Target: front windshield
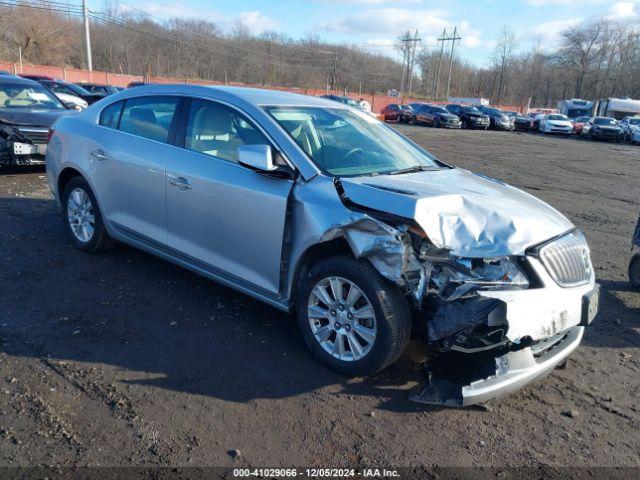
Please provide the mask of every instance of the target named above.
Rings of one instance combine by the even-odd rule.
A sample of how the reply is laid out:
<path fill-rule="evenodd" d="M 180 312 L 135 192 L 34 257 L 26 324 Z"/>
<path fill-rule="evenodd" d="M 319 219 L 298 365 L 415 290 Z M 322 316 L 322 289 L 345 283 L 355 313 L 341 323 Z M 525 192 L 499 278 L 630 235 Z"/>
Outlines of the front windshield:
<path fill-rule="evenodd" d="M 611 126 L 615 126 L 618 124 L 617 123 L 614 119 L 610 118 L 596 118 L 593 123 L 596 125 Z"/>
<path fill-rule="evenodd" d="M 493 108 L 485 107 L 484 110 L 486 113 L 495 115 L 499 114 L 503 114 L 501 111 L 495 108 Z"/>
<path fill-rule="evenodd" d="M 568 121 L 569 119 L 565 115 L 555 114 L 551 114 L 553 115 L 548 115 L 547 119 L 549 120 L 564 121 Z"/>
<path fill-rule="evenodd" d="M 631 118 L 628 123 L 632 125 L 640 125 L 640 118 Z"/>
<path fill-rule="evenodd" d="M 62 85 L 68 88 L 77 94 L 82 95 L 89 95 L 92 93 L 80 86 L 70 83 L 64 83 L 60 85 Z"/>
<path fill-rule="evenodd" d="M 2 82 L 0 85 L 0 108 L 13 109 L 33 109 L 56 110 L 61 110 L 65 109 L 64 105 L 51 93 L 40 85 L 27 84 L 23 83 L 8 83 Z"/>
<path fill-rule="evenodd" d="M 408 169 L 436 169 L 441 167 L 435 158 L 406 139 L 394 130 L 367 114 L 343 108 L 309 107 L 267 107 L 266 110 L 318 167 L 329 174 L 337 176 L 352 176 L 390 173 Z"/>
<path fill-rule="evenodd" d="M 446 114 L 451 113 L 443 107 L 437 106 L 432 106 L 431 108 L 433 113 L 442 113 Z"/>
<path fill-rule="evenodd" d="M 464 106 L 463 109 L 465 113 L 477 114 L 481 114 L 481 113 L 476 107 L 470 106 Z"/>
<path fill-rule="evenodd" d="M 577 117 L 575 121 L 580 123 L 584 123 L 589 121 L 590 119 L 590 117 Z"/>

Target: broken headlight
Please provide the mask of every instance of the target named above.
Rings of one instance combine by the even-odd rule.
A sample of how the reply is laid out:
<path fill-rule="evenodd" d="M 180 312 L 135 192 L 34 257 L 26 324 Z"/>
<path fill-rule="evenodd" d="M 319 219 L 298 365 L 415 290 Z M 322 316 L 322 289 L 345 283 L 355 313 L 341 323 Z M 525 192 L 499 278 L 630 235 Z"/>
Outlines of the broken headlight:
<path fill-rule="evenodd" d="M 445 251 L 434 250 L 433 245 L 425 240 L 420 250 L 420 258 L 431 266 L 430 273 L 430 283 L 431 289 L 436 291 L 441 299 L 452 300 L 474 294 L 478 290 L 519 289 L 529 288 L 529 280 L 520 263 L 521 257 L 510 256 L 497 258 L 461 258 L 453 256 Z"/>

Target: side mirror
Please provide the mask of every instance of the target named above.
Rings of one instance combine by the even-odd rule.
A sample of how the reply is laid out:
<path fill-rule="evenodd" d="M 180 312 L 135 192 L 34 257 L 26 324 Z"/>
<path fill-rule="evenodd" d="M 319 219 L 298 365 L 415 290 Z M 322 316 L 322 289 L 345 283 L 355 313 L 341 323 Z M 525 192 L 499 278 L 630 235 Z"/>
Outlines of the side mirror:
<path fill-rule="evenodd" d="M 239 147 L 238 148 L 238 157 L 239 163 L 246 166 L 260 171 L 269 172 L 275 171 L 278 167 L 274 164 L 273 160 L 271 147 L 267 145 L 244 145 Z"/>

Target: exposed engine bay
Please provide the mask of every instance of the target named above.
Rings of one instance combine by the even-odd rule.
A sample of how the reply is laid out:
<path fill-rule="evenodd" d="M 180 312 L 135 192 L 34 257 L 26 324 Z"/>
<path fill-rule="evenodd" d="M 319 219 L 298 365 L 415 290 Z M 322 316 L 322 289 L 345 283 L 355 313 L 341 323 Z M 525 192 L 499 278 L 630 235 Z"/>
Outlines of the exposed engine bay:
<path fill-rule="evenodd" d="M 513 304 L 508 297 L 519 291 L 533 291 L 542 283 L 527 254 L 482 257 L 483 251 L 473 252 L 468 245 L 458 244 L 458 248 L 471 256 L 458 256 L 452 248 L 436 244 L 417 222 L 357 205 L 346 193 L 339 182 L 335 183 L 344 204 L 357 213 L 350 220 L 327 231 L 323 240 L 330 240 L 338 236 L 345 238 L 357 258 L 367 258 L 381 275 L 400 286 L 409 299 L 414 311 L 414 322 L 428 346 L 429 358 L 425 364 L 426 388 L 418 395 L 412 395 L 412 400 L 422 403 L 464 406 L 478 402 L 478 398 L 467 398 L 465 394 L 476 395 L 473 385 L 512 375 L 513 366 L 519 364 L 548 373 L 550 362 L 547 358 L 545 369 L 538 366 L 547 351 L 563 342 L 580 340 L 583 328 L 590 320 L 570 318 L 562 311 L 536 334 L 526 335 L 519 327 L 510 328 L 509 304 Z M 487 239 L 499 240 L 505 237 L 498 231 L 489 231 L 490 225 L 479 236 L 492 251 L 504 251 L 509 245 L 490 246 Z M 457 228 L 470 230 L 462 224 L 462 215 L 458 220 Z M 538 303 L 540 296 L 530 296 L 527 301 Z M 586 260 L 584 267 L 590 277 L 590 261 Z M 514 322 L 522 322 L 524 317 L 512 315 Z M 509 231 L 517 239 L 518 232 Z M 535 307 L 530 314 L 535 315 Z"/>

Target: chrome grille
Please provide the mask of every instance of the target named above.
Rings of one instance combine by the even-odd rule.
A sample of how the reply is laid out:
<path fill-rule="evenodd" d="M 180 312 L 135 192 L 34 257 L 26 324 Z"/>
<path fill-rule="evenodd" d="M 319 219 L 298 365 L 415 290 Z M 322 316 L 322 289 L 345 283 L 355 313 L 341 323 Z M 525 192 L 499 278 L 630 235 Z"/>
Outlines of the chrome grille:
<path fill-rule="evenodd" d="M 43 127 L 18 127 L 17 130 L 25 137 L 35 144 L 47 144 L 48 136 L 48 129 Z"/>
<path fill-rule="evenodd" d="M 569 287 L 576 286 L 588 283 L 592 274 L 592 267 L 589 248 L 582 233 L 577 230 L 541 247 L 539 253 L 542 262 L 549 273 L 556 283 L 563 287 Z"/>

